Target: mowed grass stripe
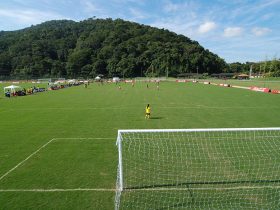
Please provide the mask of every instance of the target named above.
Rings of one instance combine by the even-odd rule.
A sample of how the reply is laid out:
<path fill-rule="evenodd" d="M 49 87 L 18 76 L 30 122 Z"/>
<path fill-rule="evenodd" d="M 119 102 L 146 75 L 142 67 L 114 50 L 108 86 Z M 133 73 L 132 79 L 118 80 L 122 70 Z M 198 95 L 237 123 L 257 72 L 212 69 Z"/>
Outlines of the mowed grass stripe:
<path fill-rule="evenodd" d="M 219 106 L 212 106 L 199 105 L 195 106 L 157 106 L 157 109 L 262 109 L 267 110 L 268 108 L 271 109 L 276 109 L 280 108 L 278 106 L 270 107 L 253 107 L 243 106 L 238 107 L 230 106 L 225 107 Z M 25 111 L 30 111 L 32 112 L 38 110 L 54 110 L 65 111 L 82 110 L 80 111 L 87 110 L 125 110 L 138 108 L 136 106 L 134 107 L 129 106 L 131 107 L 100 107 L 80 108 L 36 108 L 38 109 L 34 108 L 26 109 L 28 108 L 22 109 L 8 109 L 4 111 L 8 111 L 18 112 Z M 152 105 L 156 105 L 158 104 L 154 104 Z"/>

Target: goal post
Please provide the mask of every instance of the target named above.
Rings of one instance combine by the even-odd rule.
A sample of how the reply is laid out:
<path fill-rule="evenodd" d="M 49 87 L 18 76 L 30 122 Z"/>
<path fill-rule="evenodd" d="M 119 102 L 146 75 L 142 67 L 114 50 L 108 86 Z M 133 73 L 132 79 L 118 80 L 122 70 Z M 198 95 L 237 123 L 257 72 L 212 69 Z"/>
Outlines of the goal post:
<path fill-rule="evenodd" d="M 280 128 L 217 128 L 213 129 L 177 129 L 119 130 L 116 144 L 118 148 L 118 164 L 115 203 L 115 210 L 124 209 L 275 209 L 280 208 Z"/>

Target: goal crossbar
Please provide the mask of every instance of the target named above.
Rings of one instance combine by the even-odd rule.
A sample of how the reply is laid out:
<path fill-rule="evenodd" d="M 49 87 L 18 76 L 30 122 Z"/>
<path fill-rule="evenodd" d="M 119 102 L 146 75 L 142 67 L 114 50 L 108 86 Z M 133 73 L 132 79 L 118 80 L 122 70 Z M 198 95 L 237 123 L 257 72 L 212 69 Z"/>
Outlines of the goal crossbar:
<path fill-rule="evenodd" d="M 122 129 L 118 130 L 118 134 L 117 138 L 116 145 L 118 145 L 120 140 L 121 140 L 121 133 L 133 133 L 137 132 L 146 133 L 151 133 L 170 132 L 213 132 L 232 131 L 275 131 L 280 130 L 280 127 L 267 127 L 263 128 L 208 128 L 190 129 Z"/>
<path fill-rule="evenodd" d="M 118 130 L 118 134 L 121 133 L 129 133 L 140 132 L 144 133 L 157 132 L 206 132 L 225 131 L 261 131 L 276 130 L 280 130 L 280 127 L 266 127 L 264 128 L 208 128 L 190 129 L 124 129 Z"/>

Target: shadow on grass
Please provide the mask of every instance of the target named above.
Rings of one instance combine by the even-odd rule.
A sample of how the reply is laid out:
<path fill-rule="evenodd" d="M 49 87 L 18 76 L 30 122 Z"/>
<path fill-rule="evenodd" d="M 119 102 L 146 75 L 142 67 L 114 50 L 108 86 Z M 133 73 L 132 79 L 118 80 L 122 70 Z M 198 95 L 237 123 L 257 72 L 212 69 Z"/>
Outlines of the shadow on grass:
<path fill-rule="evenodd" d="M 151 120 L 155 120 L 164 119 L 163 117 L 150 117 Z"/>

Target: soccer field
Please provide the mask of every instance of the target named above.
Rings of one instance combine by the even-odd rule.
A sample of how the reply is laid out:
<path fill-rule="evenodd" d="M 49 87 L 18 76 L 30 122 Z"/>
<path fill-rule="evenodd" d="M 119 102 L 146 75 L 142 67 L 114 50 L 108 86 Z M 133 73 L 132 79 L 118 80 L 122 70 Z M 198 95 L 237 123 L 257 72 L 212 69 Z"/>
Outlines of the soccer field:
<path fill-rule="evenodd" d="M 213 128 L 262 127 L 280 127 L 280 95 L 276 95 L 231 88 L 224 88 L 216 86 L 188 83 L 162 82 L 158 91 L 155 83 L 149 83 L 149 88 L 146 88 L 146 83 L 139 82 L 133 87 L 129 84 L 121 84 L 121 90 L 114 84 L 91 84 L 87 89 L 82 86 L 40 93 L 24 97 L 4 98 L 3 93 L 0 100 L 0 209 L 114 209 L 114 201 L 118 159 L 116 141 L 118 129 Z M 148 103 L 151 105 L 152 115 L 151 119 L 146 120 L 144 115 L 145 107 Z M 0 84 L 1 91 L 5 84 Z M 193 205 L 190 209 L 196 209 Z M 274 189 L 267 192 L 271 193 Z M 223 199 L 222 195 L 218 198 Z"/>

